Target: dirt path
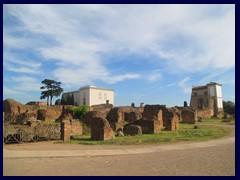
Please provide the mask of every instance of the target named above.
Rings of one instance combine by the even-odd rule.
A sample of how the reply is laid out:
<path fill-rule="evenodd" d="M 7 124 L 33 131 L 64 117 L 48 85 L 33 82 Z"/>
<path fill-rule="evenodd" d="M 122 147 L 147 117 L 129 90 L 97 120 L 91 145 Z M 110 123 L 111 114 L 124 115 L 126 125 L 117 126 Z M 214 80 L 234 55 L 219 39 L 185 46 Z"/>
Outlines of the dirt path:
<path fill-rule="evenodd" d="M 4 175 L 59 175 L 63 176 L 68 175 L 235 175 L 235 131 L 230 136 L 214 140 L 199 142 L 184 142 L 172 144 L 157 145 L 133 146 L 90 146 L 70 144 L 55 144 L 52 142 L 45 142 L 26 144 L 5 145 L 3 150 L 4 160 Z M 228 126 L 233 128 L 235 126 Z"/>

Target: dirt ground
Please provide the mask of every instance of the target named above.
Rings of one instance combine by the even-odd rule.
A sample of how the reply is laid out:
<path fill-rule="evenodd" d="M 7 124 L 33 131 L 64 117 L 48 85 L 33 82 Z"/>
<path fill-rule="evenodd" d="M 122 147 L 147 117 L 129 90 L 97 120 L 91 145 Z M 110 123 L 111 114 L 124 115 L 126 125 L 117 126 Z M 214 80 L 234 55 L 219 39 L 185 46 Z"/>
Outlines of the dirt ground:
<path fill-rule="evenodd" d="M 214 140 L 199 142 L 184 142 L 171 144 L 157 145 L 118 146 L 106 145 L 102 146 L 98 145 L 94 145 L 60 144 L 56 144 L 52 141 L 46 142 L 20 144 L 4 145 L 3 150 L 3 175 L 6 176 L 89 176 L 119 176 L 117 175 L 126 176 L 199 176 L 235 176 L 235 135 L 234 126 L 227 125 L 233 129 L 233 132 L 230 136 Z"/>

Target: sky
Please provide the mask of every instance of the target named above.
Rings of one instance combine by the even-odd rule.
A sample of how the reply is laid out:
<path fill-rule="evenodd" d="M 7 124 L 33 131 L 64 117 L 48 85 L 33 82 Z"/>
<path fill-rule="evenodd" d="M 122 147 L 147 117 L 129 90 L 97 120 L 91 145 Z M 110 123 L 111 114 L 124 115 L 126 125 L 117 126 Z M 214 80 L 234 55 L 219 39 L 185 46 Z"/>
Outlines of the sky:
<path fill-rule="evenodd" d="M 204 85 L 212 81 L 222 84 L 223 100 L 229 100 L 235 102 L 235 4 L 229 4 L 156 4 L 152 5 L 126 4 L 98 4 L 58 5 L 46 4 L 21 4 L 15 5 L 4 4 L 3 9 L 3 99 L 12 98 L 22 103 L 26 103 L 30 101 L 40 101 L 41 87 L 41 81 L 45 79 L 52 79 L 62 82 L 62 87 L 65 92 L 78 90 L 81 86 L 92 85 L 115 90 L 115 106 L 131 105 L 132 101 L 137 107 L 142 102 L 146 104 L 164 104 L 168 106 L 183 106 L 184 100 L 189 104 L 192 86 Z"/>

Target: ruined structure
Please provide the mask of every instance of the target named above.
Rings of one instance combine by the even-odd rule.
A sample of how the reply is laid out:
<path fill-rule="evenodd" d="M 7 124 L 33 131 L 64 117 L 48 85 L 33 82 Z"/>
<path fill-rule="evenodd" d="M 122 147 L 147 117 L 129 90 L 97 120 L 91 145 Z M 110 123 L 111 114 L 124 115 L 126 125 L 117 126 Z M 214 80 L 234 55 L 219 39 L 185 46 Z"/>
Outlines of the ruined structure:
<path fill-rule="evenodd" d="M 162 105 L 145 105 L 144 108 L 143 115 L 143 119 L 144 119 L 152 121 L 156 121 L 160 122 L 156 124 L 158 124 L 162 127 L 159 128 L 162 128 L 163 126 L 163 113 L 162 109 L 166 107 Z"/>
<path fill-rule="evenodd" d="M 123 130 L 124 122 L 124 113 L 123 108 L 119 107 L 115 107 L 111 109 L 107 115 L 106 119 L 108 120 L 113 130 L 116 131 L 120 129 Z"/>
<path fill-rule="evenodd" d="M 168 130 L 172 131 L 173 130 L 178 130 L 179 128 L 179 117 L 174 109 L 175 108 L 168 108 L 166 109 L 165 109 L 164 113 L 165 117 L 164 115 L 165 121 L 165 129 Z"/>
<path fill-rule="evenodd" d="M 6 121 L 17 122 L 25 122 L 25 120 L 32 120 L 36 119 L 44 121 L 48 121 L 57 119 L 61 114 L 62 112 L 62 107 L 60 106 L 53 106 L 29 105 L 25 105 L 12 99 L 5 99 L 3 102 L 3 111 L 5 114 L 5 119 Z"/>
<path fill-rule="evenodd" d="M 195 124 L 197 121 L 197 111 L 192 110 L 188 109 L 183 109 L 185 110 L 182 110 L 181 114 L 182 118 L 182 122 L 184 123 Z"/>
<path fill-rule="evenodd" d="M 131 136 L 136 135 L 141 135 L 142 134 L 142 130 L 141 126 L 135 125 L 128 125 L 124 127 L 124 134 L 127 135 L 133 135 Z"/>
<path fill-rule="evenodd" d="M 197 86 L 192 88 L 192 93 L 190 103 L 190 108 L 198 111 L 198 116 L 200 116 L 204 118 L 209 118 L 214 115 L 216 116 L 219 112 L 223 111 L 222 95 L 221 86 L 223 85 L 213 82 L 211 82 L 203 86 Z"/>
<path fill-rule="evenodd" d="M 142 130 L 142 133 L 145 134 L 150 134 L 159 133 L 161 131 L 162 127 L 160 121 L 155 120 L 151 120 L 141 119 L 142 120 L 135 121 L 134 124 L 140 126 Z"/>
<path fill-rule="evenodd" d="M 115 133 L 111 127 L 110 126 L 107 120 L 99 117 L 95 117 L 95 119 L 94 117 L 92 121 L 91 134 L 91 139 L 94 140 L 107 140 L 114 139 L 115 137 Z"/>
<path fill-rule="evenodd" d="M 25 104 L 28 105 L 36 105 L 43 106 L 47 106 L 47 102 L 41 101 L 31 101 Z"/>

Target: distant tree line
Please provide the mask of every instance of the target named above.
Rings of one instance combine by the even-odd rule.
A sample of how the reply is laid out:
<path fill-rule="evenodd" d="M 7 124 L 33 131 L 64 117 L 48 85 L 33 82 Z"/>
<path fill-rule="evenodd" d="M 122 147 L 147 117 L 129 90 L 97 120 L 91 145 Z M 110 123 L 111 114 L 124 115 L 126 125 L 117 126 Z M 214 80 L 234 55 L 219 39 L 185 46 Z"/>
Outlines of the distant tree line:
<path fill-rule="evenodd" d="M 223 106 L 224 112 L 228 113 L 229 114 L 234 115 L 235 113 L 235 103 L 231 101 L 223 101 Z"/>
<path fill-rule="evenodd" d="M 74 95 L 73 94 L 69 95 L 68 93 L 66 101 L 63 97 L 61 100 L 61 105 L 76 105 L 76 104 L 74 100 Z"/>

